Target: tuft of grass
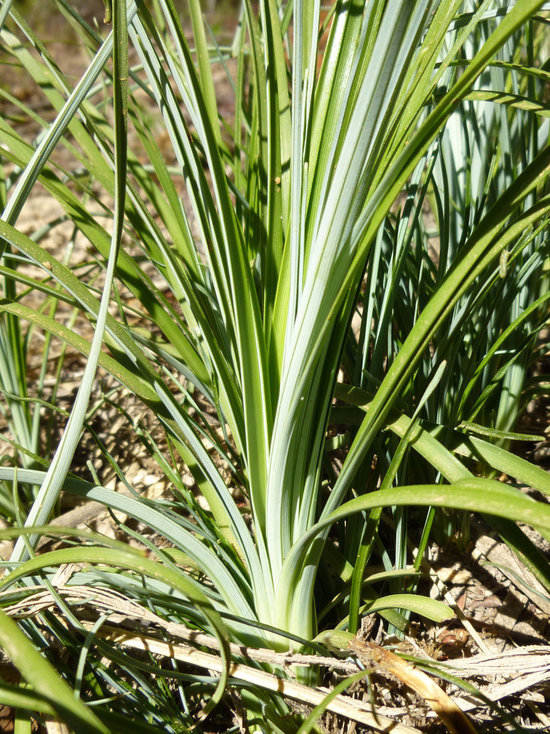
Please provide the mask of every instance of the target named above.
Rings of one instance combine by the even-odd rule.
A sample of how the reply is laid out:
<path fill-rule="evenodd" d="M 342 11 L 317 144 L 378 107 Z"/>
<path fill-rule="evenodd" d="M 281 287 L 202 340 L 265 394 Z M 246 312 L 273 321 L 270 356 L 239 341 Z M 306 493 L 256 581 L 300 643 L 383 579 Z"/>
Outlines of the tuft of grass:
<path fill-rule="evenodd" d="M 112 30 L 88 22 L 65 0 L 55 6 L 78 33 L 91 61 L 74 87 L 16 6 L 4 1 L 0 11 L 2 62 L 24 68 L 41 92 L 48 114 L 2 91 L 17 113 L 0 119 L 1 221 L 0 379 L 10 447 L 0 469 L 3 520 L 21 531 L 1 585 L 27 595 L 39 585 L 55 596 L 64 624 L 50 613 L 20 623 L 37 649 L 53 638 L 67 650 L 72 664 L 58 666 L 77 693 L 73 719 L 50 695 L 27 706 L 73 722 L 85 700 L 99 717 L 90 730 L 183 731 L 208 713 L 235 684 L 229 677 L 229 641 L 261 648 L 317 650 L 316 635 L 344 628 L 356 634 L 362 614 L 376 610 L 401 630 L 412 612 L 438 621 L 453 613 L 446 605 L 416 595 L 416 579 L 439 509 L 481 513 L 549 590 L 550 567 L 518 523 L 527 523 L 549 538 L 550 509 L 517 489 L 523 483 L 549 494 L 548 474 L 509 451 L 516 424 L 526 404 L 525 383 L 548 312 L 549 122 L 543 91 L 549 75 L 542 60 L 545 16 L 543 0 L 501 3 L 424 0 L 334 2 L 326 9 L 316 0 L 242 2 L 231 44 L 218 43 L 197 0 L 189 0 L 190 27 L 185 27 L 172 0 L 112 0 Z M 55 569 L 70 561 L 83 562 L 68 584 L 111 590 L 164 618 L 217 636 L 223 661 L 221 678 L 160 668 L 100 639 L 101 615 L 91 632 L 51 585 Z M 84 428 L 98 367 L 145 405 L 164 432 L 162 445 L 137 426 L 136 432 L 172 488 L 167 498 L 152 501 L 104 449 L 126 492 L 70 475 L 70 467 Z M 62 496 L 72 493 L 132 519 L 118 529 L 151 557 L 92 541 L 43 554 L 36 547 Z M 51 456 L 41 457 L 41 409 L 52 410 L 46 390 L 49 348 L 59 344 L 85 355 L 85 370 L 61 439 Z M 42 244 L 58 220 L 29 234 L 17 222 L 39 184 L 62 209 L 63 217 L 92 252 L 89 271 Z M 252 730 L 297 731 L 301 721 L 284 700 L 258 683 L 238 692 Z M 34 334 L 46 339 L 37 387 L 28 385 L 27 368 Z M 27 140 L 18 125 L 23 117 L 41 128 L 35 140 Z M 315 684 L 319 671 L 312 666 L 297 669 L 300 683 Z M 89 325 L 80 331 L 62 317 L 68 307 Z M 182 465 L 195 479 L 192 492 L 183 480 Z M 150 530 L 161 537 L 166 551 L 149 540 Z"/>

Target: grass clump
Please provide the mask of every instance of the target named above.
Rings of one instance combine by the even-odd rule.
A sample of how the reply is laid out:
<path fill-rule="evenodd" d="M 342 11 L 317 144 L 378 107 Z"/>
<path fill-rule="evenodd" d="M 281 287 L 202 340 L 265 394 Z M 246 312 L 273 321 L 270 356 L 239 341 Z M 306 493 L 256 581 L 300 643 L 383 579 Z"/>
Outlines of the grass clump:
<path fill-rule="evenodd" d="M 550 510 L 513 486 L 527 484 L 547 494 L 550 484 L 544 471 L 509 452 L 514 427 L 525 406 L 525 384 L 548 313 L 548 110 L 541 93 L 549 74 L 541 64 L 544 2 L 337 2 L 326 8 L 316 1 L 242 3 L 231 44 L 216 43 L 197 0 L 190 0 L 188 30 L 170 0 L 113 2 L 112 31 L 87 21 L 65 0 L 55 7 L 77 31 L 90 60 L 74 88 L 14 4 L 5 1 L 1 11 L 3 63 L 24 67 L 55 114 L 54 120 L 3 90 L 4 101 L 18 111 L 0 121 L 3 298 L 0 304 L 0 375 L 10 444 L 0 472 L 4 521 L 19 534 L 2 583 L 22 597 L 47 589 L 65 623 L 49 612 L 20 623 L 37 650 L 52 639 L 69 650 L 77 666 L 46 673 L 61 693 L 69 680 L 79 695 L 67 705 L 51 691 L 24 704 L 38 713 L 49 708 L 78 731 L 184 731 L 235 688 L 228 662 L 240 654 L 230 643 L 281 652 L 318 652 L 344 628 L 354 636 L 363 613 L 378 611 L 399 631 L 413 612 L 440 622 L 453 613 L 444 603 L 417 596 L 416 580 L 439 508 L 451 509 L 455 526 L 466 513 L 480 512 L 548 590 L 550 575 L 547 561 L 518 523 L 528 523 L 548 538 Z M 163 438 L 133 426 L 171 489 L 162 499 L 149 499 L 106 448 L 123 492 L 74 476 L 69 470 L 84 427 L 91 423 L 90 400 L 98 367 L 151 411 Z M 102 630 L 107 616 L 90 625 L 63 596 L 71 586 L 125 601 L 125 620 L 140 606 L 168 629 L 202 630 L 218 643 L 221 676 L 158 665 L 154 658 L 134 656 Z M 82 533 L 82 544 L 37 554 L 37 544 L 67 493 L 98 502 L 130 519 L 119 524 L 124 546 Z M 85 369 L 61 439 L 50 457 L 42 450 L 41 412 L 56 411 L 47 388 L 49 350 L 59 343 L 58 381 L 67 347 L 85 355 Z M 263 680 L 259 672 L 238 694 L 251 729 L 294 732 L 304 722 Z M 39 183 L 62 210 L 61 217 L 29 233 L 17 224 Z M 46 248 L 42 242 L 57 225 L 68 222 L 89 249 L 83 264 Z M 45 345 L 36 388 L 28 385 L 27 365 L 37 333 Z M 83 564 L 58 591 L 51 570 L 76 561 Z M 297 684 L 315 686 L 319 669 L 301 665 Z M 40 127 L 32 141 L 18 131 L 22 116 Z M 76 317 L 86 319 L 86 329 L 72 329 Z M 11 657 L 20 666 L 25 642 Z"/>

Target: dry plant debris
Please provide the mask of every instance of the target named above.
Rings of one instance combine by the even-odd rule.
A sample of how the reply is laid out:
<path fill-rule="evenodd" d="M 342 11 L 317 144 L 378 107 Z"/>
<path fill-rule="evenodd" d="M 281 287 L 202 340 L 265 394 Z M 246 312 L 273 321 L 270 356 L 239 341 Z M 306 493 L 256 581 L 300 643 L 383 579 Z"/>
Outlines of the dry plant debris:
<path fill-rule="evenodd" d="M 450 732 L 458 734 L 475 732 L 476 728 L 463 712 L 469 712 L 473 718 L 489 704 L 513 696 L 521 696 L 550 682 L 550 646 L 542 644 L 444 661 L 429 657 L 413 638 L 409 638 L 409 646 L 400 643 L 398 652 L 413 651 L 416 665 L 387 648 L 356 636 L 347 645 L 355 659 L 290 653 L 278 653 L 268 649 L 255 649 L 233 644 L 230 648 L 232 657 L 245 662 L 231 662 L 229 672 L 232 678 L 253 683 L 267 690 L 277 691 L 287 698 L 313 707 L 322 703 L 331 688 L 304 686 L 293 679 L 293 666 L 321 666 L 341 676 L 348 676 L 365 669 L 365 675 L 374 674 L 383 690 L 384 685 L 380 678 L 390 680 L 386 684 L 392 702 L 397 701 L 395 690 L 401 684 L 418 694 L 421 704 L 431 707 Z M 101 613 L 110 616 L 96 633 L 101 639 L 131 650 L 140 650 L 184 664 L 218 672 L 223 668 L 217 639 L 181 624 L 167 621 L 117 592 L 78 585 L 66 585 L 77 568 L 70 565 L 61 568 L 57 576 L 55 591 L 73 608 L 78 608 L 83 629 L 90 630 Z M 327 706 L 327 711 L 376 731 L 391 731 L 395 734 L 408 734 L 423 730 L 403 723 L 405 712 L 413 722 L 422 716 L 420 707 L 396 705 L 379 705 L 347 695 L 337 695 Z M 55 610 L 57 602 L 52 592 L 30 588 L 28 596 L 4 607 L 6 612 L 17 618 L 35 616 L 48 609 Z M 449 676 L 472 680 L 481 697 L 452 685 L 446 693 L 444 680 Z M 533 692 L 528 702 L 538 710 L 539 718 L 544 721 L 545 700 Z M 287 674 L 284 678 L 256 667 L 263 664 L 280 667 Z M 18 592 L 5 591 L 0 596 L 6 602 Z M 431 676 L 419 669 L 422 664 L 430 669 Z M 442 680 L 441 686 L 433 678 L 440 673 Z"/>

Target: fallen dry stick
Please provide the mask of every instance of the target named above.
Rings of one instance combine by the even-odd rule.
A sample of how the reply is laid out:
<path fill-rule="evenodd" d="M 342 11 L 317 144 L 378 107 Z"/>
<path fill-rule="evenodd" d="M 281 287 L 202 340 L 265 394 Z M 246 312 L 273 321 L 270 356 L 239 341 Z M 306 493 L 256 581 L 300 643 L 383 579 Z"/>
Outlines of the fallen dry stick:
<path fill-rule="evenodd" d="M 222 673 L 223 663 L 219 656 L 203 652 L 187 645 L 176 645 L 104 625 L 95 634 L 120 646 L 137 649 L 164 656 L 209 670 Z M 267 690 L 273 691 L 283 696 L 314 707 L 323 702 L 329 691 L 309 687 L 255 668 L 240 664 L 229 663 L 229 677 L 255 684 Z M 394 734 L 420 734 L 419 729 L 399 724 L 389 718 L 371 713 L 368 703 L 339 695 L 326 705 L 327 710 L 370 727 L 376 731 Z M 93 626 L 85 623 L 87 627 Z"/>
<path fill-rule="evenodd" d="M 390 651 L 376 644 L 366 641 L 362 641 L 355 637 L 349 641 L 348 647 L 357 657 L 366 668 L 371 668 L 378 672 L 391 674 L 422 697 L 447 727 L 452 734 L 478 734 L 468 718 L 448 695 L 439 687 L 435 681 L 426 674 Z"/>

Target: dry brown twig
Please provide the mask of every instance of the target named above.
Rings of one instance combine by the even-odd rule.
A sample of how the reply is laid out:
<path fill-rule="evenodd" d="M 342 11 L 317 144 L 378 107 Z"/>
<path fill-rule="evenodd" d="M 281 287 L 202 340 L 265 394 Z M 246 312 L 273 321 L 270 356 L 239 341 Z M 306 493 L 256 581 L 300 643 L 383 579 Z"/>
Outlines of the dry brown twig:
<path fill-rule="evenodd" d="M 356 654 L 358 658 L 365 667 L 393 675 L 405 685 L 415 691 L 434 711 L 452 734 L 476 734 L 476 730 L 468 718 L 457 705 L 440 687 L 435 681 L 426 674 L 392 652 L 376 644 L 360 640 L 356 637 L 349 642 L 349 649 Z"/>
<path fill-rule="evenodd" d="M 142 635 L 136 635 L 124 630 L 103 626 L 96 634 L 121 646 L 145 651 L 221 673 L 223 669 L 223 662 L 219 656 L 203 652 L 191 646 L 167 643 L 160 640 Z M 252 683 L 264 689 L 278 693 L 283 696 L 309 705 L 313 707 L 323 703 L 330 690 L 323 688 L 313 688 L 243 664 L 230 663 L 228 672 L 230 677 Z M 390 731 L 394 734 L 419 734 L 420 729 L 396 723 L 392 718 L 378 714 L 372 710 L 370 703 L 339 694 L 326 705 L 326 710 L 370 727 L 378 732 Z M 290 658 L 293 664 L 304 664 L 304 659 L 318 663 L 318 658 L 314 656 L 293 656 L 286 656 L 287 662 Z"/>

